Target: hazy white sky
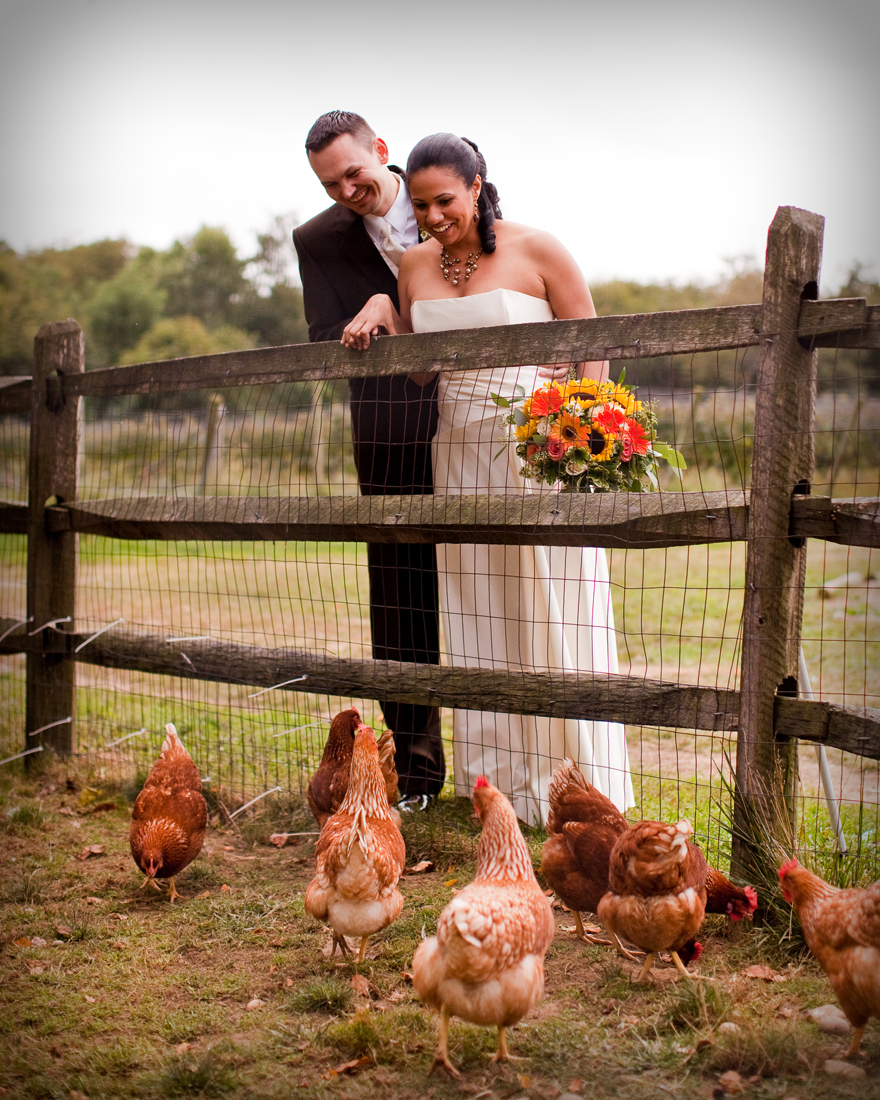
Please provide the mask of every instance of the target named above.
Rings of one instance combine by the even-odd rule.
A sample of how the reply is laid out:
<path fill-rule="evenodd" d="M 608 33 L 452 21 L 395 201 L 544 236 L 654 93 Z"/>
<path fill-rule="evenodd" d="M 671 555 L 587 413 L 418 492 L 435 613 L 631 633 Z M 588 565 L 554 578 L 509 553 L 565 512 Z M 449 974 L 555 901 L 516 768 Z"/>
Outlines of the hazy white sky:
<path fill-rule="evenodd" d="M 726 269 L 722 258 L 751 253 L 762 261 L 768 226 L 778 205 L 799 205 L 826 216 L 823 292 L 836 291 L 854 260 L 880 275 L 880 232 L 877 215 L 880 6 L 875 0 L 698 2 L 473 0 L 301 3 L 290 0 L 0 0 L 0 128 L 4 165 L 0 179 L 0 236 L 17 250 L 119 237 L 162 249 L 205 224 L 225 227 L 244 254 L 273 215 L 292 210 L 303 221 L 328 204 L 303 155 L 303 139 L 315 116 L 334 107 L 357 110 L 388 140 L 394 161 L 403 162 L 416 139 L 439 130 L 453 130 L 479 142 L 508 218 L 549 229 L 573 252 L 589 279 L 712 280 Z"/>

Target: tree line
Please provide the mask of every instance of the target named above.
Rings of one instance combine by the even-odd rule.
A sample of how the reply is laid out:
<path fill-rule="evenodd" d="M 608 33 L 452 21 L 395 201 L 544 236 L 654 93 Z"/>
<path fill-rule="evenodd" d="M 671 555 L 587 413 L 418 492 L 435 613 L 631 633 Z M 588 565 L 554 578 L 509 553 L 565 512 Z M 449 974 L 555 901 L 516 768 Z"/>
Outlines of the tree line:
<path fill-rule="evenodd" d="M 259 236 L 256 253 L 241 258 L 224 228 L 203 226 L 191 237 L 176 241 L 165 251 L 109 239 L 65 249 L 52 248 L 18 253 L 0 240 L 0 375 L 27 375 L 31 370 L 34 337 L 41 324 L 73 316 L 86 332 L 86 369 L 248 348 L 300 343 L 308 339 L 291 238 L 293 216 L 280 214 Z M 727 261 L 728 275 L 711 285 L 611 281 L 591 286 L 597 311 L 602 315 L 665 311 L 760 302 L 762 294 L 762 271 L 750 256 Z M 726 378 L 729 387 L 734 352 L 651 361 L 652 382 L 671 389 L 716 388 Z M 823 352 L 820 367 L 821 384 L 827 388 L 860 385 L 880 392 L 880 352 Z M 880 304 L 880 282 L 872 279 L 856 264 L 835 297 L 866 297 L 870 304 Z M 751 351 L 736 360 L 737 384 L 753 382 L 758 356 Z"/>

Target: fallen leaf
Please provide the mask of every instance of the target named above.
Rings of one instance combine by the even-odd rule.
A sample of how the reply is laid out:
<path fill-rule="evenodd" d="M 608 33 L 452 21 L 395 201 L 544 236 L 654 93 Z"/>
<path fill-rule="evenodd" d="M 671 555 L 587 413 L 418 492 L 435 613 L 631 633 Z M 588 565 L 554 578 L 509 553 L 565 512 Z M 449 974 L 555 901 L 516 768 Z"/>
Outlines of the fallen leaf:
<path fill-rule="evenodd" d="M 98 904 L 102 902 L 101 898 L 93 896 L 89 896 L 84 899 L 89 904 Z"/>
<path fill-rule="evenodd" d="M 443 883 L 445 887 L 450 887 L 454 886 L 457 882 L 457 878 L 453 878 Z"/>
<path fill-rule="evenodd" d="M 120 939 L 111 944 L 111 948 L 115 949 L 122 950 L 128 947 L 128 940 Z"/>
<path fill-rule="evenodd" d="M 790 1006 L 783 1006 L 778 1009 L 776 1016 L 789 1019 L 795 1016 L 796 1010 Z"/>
<path fill-rule="evenodd" d="M 72 935 L 72 930 L 68 927 L 64 925 L 58 925 L 55 930 L 57 935 L 61 937 L 66 937 Z"/>
<path fill-rule="evenodd" d="M 61 806 L 57 812 L 63 815 L 74 817 L 76 816 L 76 812 L 71 808 L 66 806 Z"/>
<path fill-rule="evenodd" d="M 41 964 L 32 960 L 27 963 L 30 974 L 35 975 L 43 973 L 45 967 Z"/>
<path fill-rule="evenodd" d="M 301 1051 L 308 1049 L 310 1045 L 308 1041 L 302 1041 L 297 1045 L 297 1049 Z"/>
<path fill-rule="evenodd" d="M 278 967 L 276 964 L 270 965 L 269 972 L 272 973 L 276 971 L 277 971 Z"/>
<path fill-rule="evenodd" d="M 576 1078 L 571 1081 L 568 1086 L 568 1092 L 578 1093 L 583 1091 L 584 1083 L 582 1079 Z"/>
<path fill-rule="evenodd" d="M 277 948 L 281 948 L 285 946 L 284 942 L 278 938 L 274 940 L 270 941 L 270 946 Z"/>
<path fill-rule="evenodd" d="M 422 860 L 410 868 L 404 869 L 404 874 L 411 875 L 425 873 L 431 873 L 434 869 L 434 863 L 429 860 Z"/>
<path fill-rule="evenodd" d="M 288 833 L 274 833 L 269 838 L 269 843 L 280 849 L 284 847 L 288 844 L 294 845 L 298 843 L 298 839 L 294 834 Z"/>
<path fill-rule="evenodd" d="M 84 998 L 87 1003 L 92 1004 L 96 1004 L 96 998 L 90 996 L 84 993 Z"/>
<path fill-rule="evenodd" d="M 332 1069 L 325 1075 L 328 1080 L 334 1076 L 346 1073 L 351 1073 L 364 1066 L 372 1063 L 372 1058 L 368 1056 L 362 1056 L 343 1063 Z"/>
<path fill-rule="evenodd" d="M 388 1000 L 392 1002 L 396 1002 L 406 998 L 407 994 L 402 990 L 394 990 L 388 995 Z"/>
<path fill-rule="evenodd" d="M 117 804 L 112 801 L 106 801 L 92 807 L 87 812 L 88 815 L 115 810 L 117 808 Z"/>
<path fill-rule="evenodd" d="M 47 946 L 47 941 L 41 937 L 37 936 L 32 937 L 30 942 L 31 946 L 36 947 L 43 947 Z"/>
<path fill-rule="evenodd" d="M 211 896 L 210 895 L 210 891 L 206 890 L 201 893 L 195 896 L 198 898 L 203 898 Z"/>
<path fill-rule="evenodd" d="M 285 988 L 290 988 L 294 982 L 292 980 L 289 976 L 285 978 L 284 984 Z"/>
<path fill-rule="evenodd" d="M 787 980 L 785 976 L 773 970 L 770 966 L 763 964 L 755 964 L 745 969 L 742 973 L 744 977 L 753 978 L 768 981 L 778 982 Z"/>
<path fill-rule="evenodd" d="M 93 856 L 103 855 L 104 851 L 104 846 L 100 844 L 91 844 L 82 849 L 80 853 L 77 854 L 76 858 L 81 861 L 83 861 Z"/>
<path fill-rule="evenodd" d="M 519 1083 L 522 1088 L 526 1089 L 530 1088 L 532 1083 L 531 1078 L 528 1074 L 523 1074 L 517 1073 L 516 1076 Z"/>
<path fill-rule="evenodd" d="M 115 913 L 110 914 L 110 919 L 114 919 L 120 921 L 126 921 L 129 919 L 127 914 L 123 914 L 118 912 L 113 912 Z"/>
<path fill-rule="evenodd" d="M 741 1075 L 733 1069 L 723 1074 L 718 1080 L 718 1084 L 726 1092 L 733 1093 L 737 1093 L 743 1090 L 744 1086 Z"/>
<path fill-rule="evenodd" d="M 77 1090 L 70 1089 L 68 1095 L 70 1100 L 89 1100 L 89 1098 L 83 1093 Z"/>
<path fill-rule="evenodd" d="M 186 1041 L 182 1041 L 174 1046 L 175 1053 L 181 1054 L 192 1049 L 192 1043 Z"/>
<path fill-rule="evenodd" d="M 370 997 L 370 983 L 363 975 L 355 974 L 352 978 L 350 984 L 356 996 Z"/>
<path fill-rule="evenodd" d="M 224 883 L 221 887 L 221 892 L 231 892 L 231 888 L 226 884 Z"/>
<path fill-rule="evenodd" d="M 264 1006 L 266 1002 L 256 997 L 251 999 L 246 1006 L 247 1009 L 251 1010 L 260 1008 Z"/>
<path fill-rule="evenodd" d="M 235 847 L 232 845 L 223 845 L 223 850 L 228 851 L 234 851 Z"/>

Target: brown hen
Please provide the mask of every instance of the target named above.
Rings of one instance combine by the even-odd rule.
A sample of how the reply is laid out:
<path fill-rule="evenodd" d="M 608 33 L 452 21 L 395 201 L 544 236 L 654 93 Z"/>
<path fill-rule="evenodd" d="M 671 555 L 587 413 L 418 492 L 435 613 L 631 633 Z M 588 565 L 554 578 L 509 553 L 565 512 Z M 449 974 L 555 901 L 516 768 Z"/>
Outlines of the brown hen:
<path fill-rule="evenodd" d="M 603 925 L 619 938 L 625 938 L 647 952 L 644 966 L 635 980 L 641 982 L 647 977 L 656 951 L 669 950 L 675 965 L 684 976 L 690 976 L 677 952 L 690 943 L 703 921 L 706 902 L 707 864 L 700 850 L 688 841 L 693 832 L 690 822 L 682 820 L 672 825 L 651 821 L 642 821 L 628 828 L 617 840 L 612 851 L 609 866 L 609 889 L 599 903 L 598 914 Z"/>
<path fill-rule="evenodd" d="M 784 898 L 793 905 L 798 915 L 807 945 L 828 977 L 845 1015 L 856 1031 L 845 1057 L 855 1056 L 859 1051 L 862 1036 L 869 1017 L 880 1018 L 880 881 L 866 888 L 837 889 L 792 859 L 782 865 L 779 872 Z"/>
<path fill-rule="evenodd" d="M 544 956 L 553 936 L 554 926 L 550 905 L 537 882 L 529 853 L 513 809 L 506 797 L 481 776 L 474 788 L 474 809 L 483 822 L 475 878 L 442 910 L 436 936 L 425 939 L 416 951 L 412 967 L 413 985 L 422 1001 L 440 1011 L 439 1045 L 430 1072 L 440 1065 L 456 1078 L 460 1076 L 448 1057 L 448 1028 L 451 1015 L 473 1023 L 499 1028 L 499 1046 L 493 1062 L 509 1059 L 505 1030 L 523 1018 L 542 997 L 544 982 Z"/>
<path fill-rule="evenodd" d="M 202 793 L 199 772 L 180 740 L 173 724 L 168 723 L 162 750 L 134 804 L 130 827 L 130 846 L 134 860 L 147 876 L 141 888 L 150 883 L 159 891 L 158 879 L 167 879 L 170 887 L 169 899 L 172 904 L 177 896 L 174 879 L 199 853 L 203 845 L 207 820 L 207 805 Z"/>
<path fill-rule="evenodd" d="M 585 932 L 580 912 L 597 913 L 599 901 L 608 890 L 608 871 L 611 852 L 618 838 L 629 827 L 626 819 L 608 798 L 587 781 L 572 758 L 566 758 L 565 762 L 555 770 L 549 788 L 548 838 L 542 849 L 541 872 L 563 903 L 574 915 L 577 937 L 586 942 L 600 942 Z"/>
<path fill-rule="evenodd" d="M 337 944 L 344 955 L 349 953 L 344 936 L 356 936 L 362 938 L 357 962 L 363 961 L 369 937 L 389 925 L 401 912 L 404 899 L 396 887 L 405 863 L 405 849 L 403 839 L 389 809 L 385 779 L 380 769 L 379 752 L 374 733 L 369 727 L 359 723 L 355 738 L 347 792 L 337 812 L 326 820 L 316 847 L 316 875 L 305 894 L 305 909 L 311 916 L 329 925 L 333 933 L 334 952 Z"/>
<path fill-rule="evenodd" d="M 308 784 L 307 797 L 311 809 L 321 829 L 328 818 L 338 811 L 347 793 L 355 734 L 361 722 L 358 710 L 352 707 L 337 714 L 332 721 L 321 762 Z M 385 731 L 378 740 L 379 759 L 386 789 L 388 804 L 392 808 L 398 799 L 398 777 L 395 765 L 395 749 L 392 731 Z M 400 817 L 396 809 L 391 810 L 396 824 L 400 826 Z"/>

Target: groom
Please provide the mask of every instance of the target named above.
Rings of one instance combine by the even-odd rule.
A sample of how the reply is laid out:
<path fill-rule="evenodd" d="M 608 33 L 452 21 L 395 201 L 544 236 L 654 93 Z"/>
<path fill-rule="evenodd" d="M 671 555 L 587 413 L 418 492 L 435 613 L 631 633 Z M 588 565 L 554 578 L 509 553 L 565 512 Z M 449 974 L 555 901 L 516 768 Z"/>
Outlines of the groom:
<path fill-rule="evenodd" d="M 310 130 L 305 144 L 311 166 L 334 205 L 294 230 L 310 341 L 340 340 L 344 328 L 373 294 L 387 293 L 398 310 L 397 273 L 401 254 L 418 241 L 418 231 L 401 169 L 388 165 L 388 148 L 359 114 L 333 111 L 319 117 Z M 436 379 L 423 388 L 402 375 L 351 379 L 350 396 L 354 458 L 362 494 L 431 494 L 433 487 L 430 442 L 437 425 Z M 436 553 L 434 545 L 372 544 L 367 545 L 373 659 L 439 663 L 439 636 Z M 438 794 L 446 777 L 438 708 L 383 701 L 381 705 L 387 726 L 394 731 L 400 790 L 405 801 L 425 805 L 425 797 Z"/>

